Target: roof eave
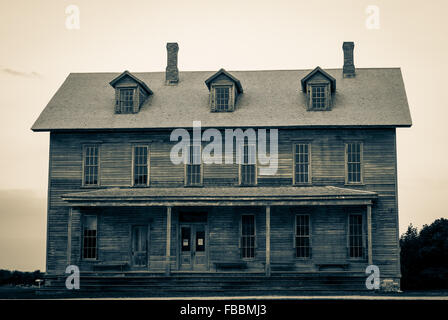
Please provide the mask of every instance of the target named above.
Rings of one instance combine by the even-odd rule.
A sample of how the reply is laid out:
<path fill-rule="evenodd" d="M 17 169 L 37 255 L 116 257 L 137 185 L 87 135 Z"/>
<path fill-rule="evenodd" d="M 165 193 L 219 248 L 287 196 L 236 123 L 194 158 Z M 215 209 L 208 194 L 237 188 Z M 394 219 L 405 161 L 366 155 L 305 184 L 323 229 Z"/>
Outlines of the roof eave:
<path fill-rule="evenodd" d="M 352 129 L 371 129 L 404 128 L 408 128 L 412 127 L 412 123 L 407 123 L 405 124 L 390 124 L 380 125 L 376 124 L 366 125 L 292 125 L 274 126 L 249 126 L 239 125 L 236 127 L 245 128 L 267 128 L 290 129 L 341 129 L 345 128 Z M 56 132 L 89 131 L 127 131 L 150 130 L 169 130 L 175 128 L 181 128 L 181 126 L 151 127 L 141 127 L 105 128 L 53 128 L 45 127 L 37 128 L 33 126 L 31 129 L 34 132 Z M 227 126 L 213 126 L 219 128 L 233 128 L 237 126 L 225 125 Z M 203 124 L 202 128 L 211 128 L 211 126 L 204 126 Z"/>

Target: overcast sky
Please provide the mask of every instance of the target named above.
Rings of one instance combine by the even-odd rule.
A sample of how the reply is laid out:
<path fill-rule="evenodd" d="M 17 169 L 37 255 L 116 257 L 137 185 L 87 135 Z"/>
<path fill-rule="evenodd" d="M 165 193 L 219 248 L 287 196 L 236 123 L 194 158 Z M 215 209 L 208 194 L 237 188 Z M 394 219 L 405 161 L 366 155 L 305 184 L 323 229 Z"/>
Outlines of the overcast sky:
<path fill-rule="evenodd" d="M 442 0 L 413 1 L 395 0 L 362 0 L 318 1 L 284 0 L 168 1 L 36 0 L 0 0 L 0 88 L 1 92 L 0 143 L 2 152 L 0 160 L 0 268 L 31 270 L 45 268 L 45 237 L 49 133 L 32 133 L 29 128 L 70 72 L 164 71 L 166 62 L 166 42 L 179 42 L 179 70 L 215 70 L 222 67 L 228 70 L 300 69 L 319 67 L 339 69 L 343 65 L 342 41 L 355 41 L 355 67 L 401 67 L 414 125 L 410 128 L 398 129 L 398 166 L 400 233 L 410 222 L 419 227 L 441 217 L 448 217 L 444 204 L 448 195 L 447 148 L 448 133 L 447 126 L 448 104 L 446 78 L 448 71 L 447 18 L 448 1 Z M 80 29 L 66 28 L 66 9 L 70 4 L 79 7 Z M 370 29 L 365 25 L 373 11 L 365 11 L 370 4 L 379 8 L 379 29 Z"/>

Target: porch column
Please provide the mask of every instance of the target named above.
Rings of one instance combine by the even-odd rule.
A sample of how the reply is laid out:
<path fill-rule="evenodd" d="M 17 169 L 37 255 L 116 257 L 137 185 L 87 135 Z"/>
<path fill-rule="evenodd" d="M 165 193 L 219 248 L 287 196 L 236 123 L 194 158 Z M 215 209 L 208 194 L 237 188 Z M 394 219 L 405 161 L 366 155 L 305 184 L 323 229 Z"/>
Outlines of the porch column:
<path fill-rule="evenodd" d="M 270 276 L 271 269 L 270 262 L 270 208 L 271 210 L 270 206 L 266 206 L 266 257 L 265 268 L 266 276 Z"/>
<path fill-rule="evenodd" d="M 367 207 L 367 227 L 368 247 L 368 264 L 371 265 L 373 264 L 372 249 L 372 231 L 371 212 L 371 204 L 368 204 Z"/>
<path fill-rule="evenodd" d="M 169 275 L 170 273 L 170 259 L 171 239 L 171 209 L 172 209 L 169 205 L 167 208 L 167 217 L 166 222 L 167 220 L 166 231 L 166 262 L 165 260 L 166 274 Z"/>
<path fill-rule="evenodd" d="M 71 256 L 72 248 L 71 250 L 72 235 L 72 231 L 73 209 L 71 206 L 69 209 L 68 217 L 68 221 L 67 240 L 67 265 L 71 265 Z"/>

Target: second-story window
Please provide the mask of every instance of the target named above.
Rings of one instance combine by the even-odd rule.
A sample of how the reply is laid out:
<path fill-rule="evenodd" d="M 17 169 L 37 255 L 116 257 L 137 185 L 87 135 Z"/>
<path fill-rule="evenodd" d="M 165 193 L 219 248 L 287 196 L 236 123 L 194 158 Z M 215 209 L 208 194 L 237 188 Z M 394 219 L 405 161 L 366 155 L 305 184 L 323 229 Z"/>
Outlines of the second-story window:
<path fill-rule="evenodd" d="M 134 145 L 133 162 L 134 162 L 133 167 L 133 174 L 134 172 L 133 180 L 134 186 L 147 186 L 149 183 L 149 160 L 148 153 L 149 149 L 148 146 L 136 145 L 135 147 Z"/>
<path fill-rule="evenodd" d="M 134 89 L 130 88 L 122 88 L 124 89 L 119 89 L 119 102 L 120 112 L 123 113 L 131 113 L 133 112 L 134 98 Z"/>
<path fill-rule="evenodd" d="M 310 173 L 310 145 L 307 143 L 299 143 L 294 145 L 294 180 L 295 184 L 307 184 L 311 182 Z"/>
<path fill-rule="evenodd" d="M 193 144 L 189 146 L 189 151 L 187 157 L 187 161 L 185 165 L 185 185 L 192 186 L 202 185 L 201 164 L 201 146 Z"/>
<path fill-rule="evenodd" d="M 255 144 L 243 144 L 241 152 L 240 175 L 240 185 L 250 186 L 251 185 L 256 185 L 257 181 L 256 155 L 256 148 Z"/>
<path fill-rule="evenodd" d="M 362 153 L 363 147 L 362 143 L 356 142 L 352 143 L 347 143 L 346 146 L 346 183 L 362 183 L 363 179 L 362 174 Z"/>
<path fill-rule="evenodd" d="M 99 145 L 85 145 L 83 153 L 83 186 L 99 186 Z"/>
<path fill-rule="evenodd" d="M 216 88 L 215 86 L 216 111 L 228 111 L 229 109 L 229 99 L 231 87 L 225 87 L 217 86 Z"/>

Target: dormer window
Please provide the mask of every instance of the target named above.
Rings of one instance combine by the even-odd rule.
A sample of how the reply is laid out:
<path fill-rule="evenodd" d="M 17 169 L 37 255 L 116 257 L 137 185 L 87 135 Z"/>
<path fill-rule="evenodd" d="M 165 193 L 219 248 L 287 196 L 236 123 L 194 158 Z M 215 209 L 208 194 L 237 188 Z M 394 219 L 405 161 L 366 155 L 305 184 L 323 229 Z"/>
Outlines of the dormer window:
<path fill-rule="evenodd" d="M 302 85 L 302 89 L 307 95 L 306 99 L 307 103 L 307 110 L 314 111 L 322 111 L 331 110 L 332 104 L 332 93 L 334 93 L 336 88 L 336 80 L 331 76 L 319 67 L 318 67 L 301 80 Z"/>
<path fill-rule="evenodd" d="M 214 86 L 215 93 L 216 111 L 229 111 L 230 103 L 230 98 L 229 100 L 231 87 L 223 86 L 216 86 L 215 88 Z"/>
<path fill-rule="evenodd" d="M 326 86 L 324 85 L 315 85 L 311 86 L 311 105 L 313 109 L 324 109 L 326 106 L 326 91 L 325 93 Z"/>
<path fill-rule="evenodd" d="M 115 90 L 115 113 L 119 114 L 123 114 L 138 113 L 140 108 L 150 95 L 154 94 L 144 82 L 137 78 L 128 71 L 125 71 L 120 75 L 110 82 L 110 84 Z"/>
<path fill-rule="evenodd" d="M 119 89 L 119 103 L 120 113 L 131 113 L 133 112 L 134 98 L 134 89 L 122 88 L 123 89 Z"/>
<path fill-rule="evenodd" d="M 223 69 L 221 69 L 205 81 L 207 86 L 210 91 L 210 107 L 212 112 L 231 112 L 235 110 L 236 101 L 238 97 L 243 91 L 240 81 L 230 74 Z"/>
<path fill-rule="evenodd" d="M 329 82 L 319 82 L 315 83 L 311 82 L 308 85 L 308 94 L 307 92 L 308 108 L 310 110 L 329 110 L 331 107 L 331 95 L 329 86 Z"/>

